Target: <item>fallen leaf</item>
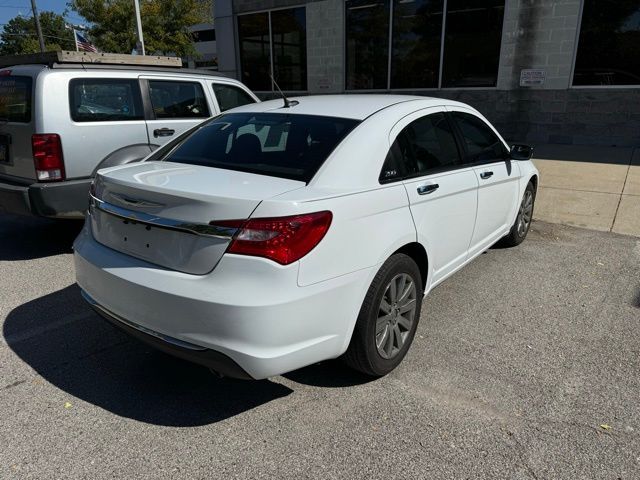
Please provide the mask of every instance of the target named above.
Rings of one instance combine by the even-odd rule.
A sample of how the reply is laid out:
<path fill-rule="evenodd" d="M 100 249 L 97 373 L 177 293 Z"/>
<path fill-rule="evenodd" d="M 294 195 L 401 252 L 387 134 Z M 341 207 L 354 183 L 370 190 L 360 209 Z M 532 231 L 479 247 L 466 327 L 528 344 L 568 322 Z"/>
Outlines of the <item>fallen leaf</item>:
<path fill-rule="evenodd" d="M 611 426 L 607 424 L 601 424 L 600 427 L 605 430 L 610 430 L 611 428 Z"/>
<path fill-rule="evenodd" d="M 65 402 L 64 407 L 66 409 L 68 409 L 72 407 L 72 404 L 69 402 Z"/>

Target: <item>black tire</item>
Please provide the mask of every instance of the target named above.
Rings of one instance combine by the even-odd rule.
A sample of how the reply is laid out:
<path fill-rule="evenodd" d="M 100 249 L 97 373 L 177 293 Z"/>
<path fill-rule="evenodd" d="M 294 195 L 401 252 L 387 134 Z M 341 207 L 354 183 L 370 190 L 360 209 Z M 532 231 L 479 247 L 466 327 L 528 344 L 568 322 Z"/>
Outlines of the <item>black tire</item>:
<path fill-rule="evenodd" d="M 529 182 L 523 195 L 515 221 L 508 234 L 498 242 L 499 246 L 506 247 L 513 247 L 518 245 L 523 242 L 527 235 L 531 225 L 535 201 L 536 192 L 533 183 Z M 530 200 L 530 210 L 527 210 L 527 204 L 529 198 Z"/>
<path fill-rule="evenodd" d="M 419 268 L 410 256 L 403 254 L 394 254 L 382 266 L 376 275 L 366 295 L 358 317 L 349 347 L 343 357 L 346 364 L 353 368 L 370 376 L 377 377 L 383 376 L 395 369 L 402 361 L 413 340 L 419 320 L 423 294 L 422 280 Z M 383 295 L 386 301 L 390 299 L 391 281 L 397 282 L 393 288 L 397 289 L 400 284 L 402 290 L 408 292 L 405 301 L 408 308 L 410 295 L 409 277 L 415 288 L 415 301 L 412 320 L 408 330 L 400 321 L 407 322 L 407 315 L 402 314 L 398 320 L 398 314 L 401 308 L 397 307 L 389 301 L 390 313 L 386 316 L 382 306 Z M 385 332 L 391 337 L 380 348 L 384 348 L 391 340 L 390 349 L 393 353 L 391 358 L 384 358 L 380 352 L 377 344 L 378 336 L 382 339 Z M 381 316 L 391 317 L 384 332 L 376 334 L 376 328 L 379 320 L 386 322 L 383 318 L 379 318 L 379 312 Z M 400 305 L 402 292 L 396 297 Z M 402 347 L 396 347 L 401 340 Z"/>

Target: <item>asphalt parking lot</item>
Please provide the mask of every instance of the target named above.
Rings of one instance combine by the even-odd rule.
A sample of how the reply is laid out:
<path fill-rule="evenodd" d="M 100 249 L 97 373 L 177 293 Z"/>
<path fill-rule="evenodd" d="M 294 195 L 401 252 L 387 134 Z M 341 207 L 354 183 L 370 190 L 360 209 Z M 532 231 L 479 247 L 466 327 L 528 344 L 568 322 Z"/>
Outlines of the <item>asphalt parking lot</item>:
<path fill-rule="evenodd" d="M 80 226 L 0 215 L 0 478 L 489 478 L 640 478 L 640 240 L 632 237 L 536 222 L 525 243 L 514 249 L 492 249 L 437 288 L 426 298 L 415 342 L 403 364 L 388 377 L 371 381 L 331 361 L 261 382 L 218 379 L 203 368 L 157 353 L 114 330 L 83 304 L 75 285 L 70 245 Z"/>

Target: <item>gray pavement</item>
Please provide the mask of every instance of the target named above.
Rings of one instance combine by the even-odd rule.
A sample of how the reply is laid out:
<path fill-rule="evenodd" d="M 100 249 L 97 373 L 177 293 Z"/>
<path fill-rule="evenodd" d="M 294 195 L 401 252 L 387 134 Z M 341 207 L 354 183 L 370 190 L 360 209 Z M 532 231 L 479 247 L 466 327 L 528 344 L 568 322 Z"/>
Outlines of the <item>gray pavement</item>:
<path fill-rule="evenodd" d="M 0 216 L 0 479 L 8 478 L 431 478 L 612 478 L 640 478 L 640 241 L 632 237 L 536 222 L 526 242 L 514 249 L 492 249 L 437 288 L 426 298 L 416 340 L 401 368 L 384 378 L 371 382 L 331 361 L 258 383 L 216 379 L 204 369 L 155 352 L 107 326 L 82 303 L 74 280 L 70 243 L 79 226 Z"/>

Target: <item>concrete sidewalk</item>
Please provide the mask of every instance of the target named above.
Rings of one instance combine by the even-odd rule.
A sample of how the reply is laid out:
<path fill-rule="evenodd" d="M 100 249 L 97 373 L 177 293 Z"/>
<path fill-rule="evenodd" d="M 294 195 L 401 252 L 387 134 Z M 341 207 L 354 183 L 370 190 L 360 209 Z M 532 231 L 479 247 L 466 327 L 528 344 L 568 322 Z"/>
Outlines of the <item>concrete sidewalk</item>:
<path fill-rule="evenodd" d="M 631 235 L 640 236 L 640 148 L 632 148 L 564 145 L 537 145 L 534 150 L 534 161 L 541 175 L 534 217 L 539 220 Z"/>

